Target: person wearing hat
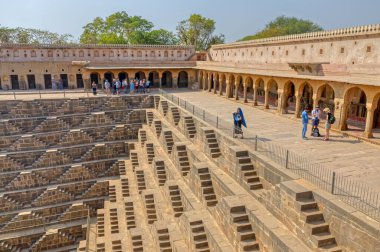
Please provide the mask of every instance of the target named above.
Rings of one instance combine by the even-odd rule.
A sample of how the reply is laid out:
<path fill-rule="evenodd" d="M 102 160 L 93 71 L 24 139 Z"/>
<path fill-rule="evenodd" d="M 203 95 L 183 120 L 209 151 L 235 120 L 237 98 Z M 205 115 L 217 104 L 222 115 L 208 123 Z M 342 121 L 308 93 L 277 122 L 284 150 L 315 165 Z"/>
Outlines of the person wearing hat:
<path fill-rule="evenodd" d="M 329 140 L 330 135 L 331 123 L 333 116 L 329 108 L 325 108 L 323 111 L 326 115 L 326 121 L 325 126 L 326 134 L 324 140 L 327 141 Z"/>

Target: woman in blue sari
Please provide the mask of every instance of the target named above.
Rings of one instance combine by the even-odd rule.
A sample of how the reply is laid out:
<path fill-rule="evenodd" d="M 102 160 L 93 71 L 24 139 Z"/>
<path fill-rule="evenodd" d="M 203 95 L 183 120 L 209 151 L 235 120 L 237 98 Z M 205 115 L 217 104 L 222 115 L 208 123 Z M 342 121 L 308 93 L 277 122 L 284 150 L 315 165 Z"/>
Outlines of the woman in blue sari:
<path fill-rule="evenodd" d="M 233 136 L 235 137 L 236 134 L 239 134 L 243 136 L 243 133 L 241 128 L 242 125 L 247 128 L 246 122 L 242 111 L 241 108 L 238 108 L 236 112 L 233 113 L 234 123 L 234 132 Z"/>

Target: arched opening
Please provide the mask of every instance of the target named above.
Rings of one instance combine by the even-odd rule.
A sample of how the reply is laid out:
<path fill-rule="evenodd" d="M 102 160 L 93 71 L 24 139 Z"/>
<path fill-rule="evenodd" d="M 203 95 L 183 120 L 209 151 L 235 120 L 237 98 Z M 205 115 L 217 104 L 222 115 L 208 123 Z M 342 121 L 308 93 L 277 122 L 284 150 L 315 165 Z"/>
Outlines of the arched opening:
<path fill-rule="evenodd" d="M 230 75 L 229 80 L 229 94 L 227 98 L 232 98 L 234 96 L 235 88 L 235 77 L 234 75 Z"/>
<path fill-rule="evenodd" d="M 91 73 L 90 75 L 90 79 L 91 83 L 95 82 L 95 83 L 99 84 L 100 80 L 100 76 L 99 74 L 95 72 L 96 73 Z"/>
<path fill-rule="evenodd" d="M 146 78 L 145 75 L 145 73 L 141 71 L 140 71 L 136 73 L 135 74 L 135 79 L 140 80 L 142 80 Z"/>
<path fill-rule="evenodd" d="M 304 83 L 301 88 L 300 91 L 301 89 L 301 111 L 302 111 L 307 107 L 312 108 L 313 104 L 313 89 L 311 85 L 307 83 Z"/>
<path fill-rule="evenodd" d="M 234 98 L 241 99 L 239 98 L 244 98 L 244 89 L 243 80 L 242 76 L 238 76 L 237 81 L 237 97 Z"/>
<path fill-rule="evenodd" d="M 227 88 L 226 83 L 226 78 L 225 74 L 223 74 L 221 75 L 219 81 L 220 79 L 221 91 L 221 95 L 225 95 L 227 90 L 225 89 Z"/>
<path fill-rule="evenodd" d="M 108 82 L 112 85 L 114 77 L 113 73 L 109 72 L 108 72 L 104 74 L 104 81 L 108 80 Z"/>
<path fill-rule="evenodd" d="M 284 95 L 285 103 L 284 105 L 285 113 L 292 114 L 294 114 L 296 109 L 296 103 L 295 88 L 295 84 L 292 82 L 290 81 L 285 84 L 284 92 L 286 93 Z"/>
<path fill-rule="evenodd" d="M 251 77 L 247 77 L 245 83 L 246 81 L 247 95 L 247 101 L 249 102 L 253 102 L 254 96 L 253 79 Z"/>
<path fill-rule="evenodd" d="M 188 75 L 186 71 L 181 71 L 178 76 L 178 85 L 177 83 L 178 88 L 187 88 L 188 86 Z"/>
<path fill-rule="evenodd" d="M 264 80 L 260 78 L 261 79 L 258 79 L 256 83 L 258 84 L 256 84 L 257 92 L 257 103 L 260 104 L 264 104 L 265 102 L 265 89 L 264 84 L 265 86 Z"/>
<path fill-rule="evenodd" d="M 150 72 L 149 75 L 148 79 L 150 83 L 150 87 L 157 88 L 159 88 L 160 81 L 159 77 L 159 73 L 155 71 L 154 72 Z"/>
<path fill-rule="evenodd" d="M 328 108 L 332 111 L 333 114 L 335 106 L 334 104 L 335 94 L 334 90 L 329 84 L 325 84 L 318 89 L 318 92 L 317 97 L 319 97 L 319 99 L 317 102 L 321 109 Z"/>
<path fill-rule="evenodd" d="M 172 88 L 173 85 L 172 80 L 172 73 L 168 71 L 166 71 L 162 74 L 161 83 L 163 88 Z"/>
<path fill-rule="evenodd" d="M 122 82 L 125 80 L 128 82 L 129 81 L 128 78 L 129 80 L 128 75 L 126 72 L 120 72 L 118 75 L 119 81 Z"/>
<path fill-rule="evenodd" d="M 346 111 L 346 122 L 342 122 L 346 124 L 348 130 L 359 131 L 364 131 L 366 122 L 367 109 L 366 105 L 367 101 L 367 97 L 364 91 L 357 87 L 349 89 L 346 93 L 345 97 Z"/>
<path fill-rule="evenodd" d="M 215 85 L 214 84 L 214 74 L 211 74 L 210 81 L 210 90 L 213 90 Z"/>
<path fill-rule="evenodd" d="M 269 108 L 276 109 L 278 108 L 278 85 L 275 80 L 270 80 L 268 84 L 268 92 L 269 90 L 268 98 L 268 102 Z"/>
<path fill-rule="evenodd" d="M 374 101 L 375 110 L 374 112 L 373 129 L 374 137 L 380 138 L 380 93 L 376 95 Z"/>

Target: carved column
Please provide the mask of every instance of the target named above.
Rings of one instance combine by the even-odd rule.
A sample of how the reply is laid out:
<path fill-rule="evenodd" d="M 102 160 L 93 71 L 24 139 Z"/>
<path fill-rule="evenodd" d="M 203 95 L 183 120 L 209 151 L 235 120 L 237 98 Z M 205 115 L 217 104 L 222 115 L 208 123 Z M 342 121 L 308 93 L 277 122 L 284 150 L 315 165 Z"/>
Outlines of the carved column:
<path fill-rule="evenodd" d="M 269 109 L 269 89 L 268 87 L 264 89 L 265 93 L 265 96 L 264 109 Z"/>
<path fill-rule="evenodd" d="M 257 101 L 258 95 L 258 85 L 256 85 L 256 82 L 253 86 L 253 92 L 254 90 L 253 99 L 253 106 L 257 106 L 258 105 Z"/>
<path fill-rule="evenodd" d="M 246 83 L 243 83 L 244 91 L 244 103 L 247 103 L 248 102 L 247 95 L 247 88 Z"/>
<path fill-rule="evenodd" d="M 285 90 L 279 89 L 277 90 L 278 96 L 278 105 L 277 109 L 279 114 L 286 114 L 286 104 L 287 102 L 286 95 L 284 91 Z"/>
<path fill-rule="evenodd" d="M 234 93 L 235 97 L 235 100 L 239 100 L 238 93 L 238 89 L 239 85 L 237 81 L 237 78 L 235 78 L 235 84 L 234 82 L 235 88 L 235 95 Z"/>
<path fill-rule="evenodd" d="M 217 92 L 217 86 L 221 84 L 218 82 L 218 78 L 214 78 L 214 94 L 218 93 Z"/>
<path fill-rule="evenodd" d="M 364 133 L 363 133 L 366 138 L 373 138 L 373 134 L 372 132 L 374 120 L 374 115 L 375 109 L 372 105 L 367 105 L 367 111 L 366 120 L 366 124 Z"/>
<path fill-rule="evenodd" d="M 221 76 L 219 79 L 219 95 L 222 95 L 222 92 L 223 80 Z"/>
<path fill-rule="evenodd" d="M 295 118 L 300 118 L 301 113 L 300 109 L 301 111 L 301 95 L 296 93 L 296 103 L 295 114 Z"/>
<path fill-rule="evenodd" d="M 318 102 L 320 98 L 315 92 L 312 97 L 313 99 L 313 108 L 316 108 L 318 104 Z"/>
<path fill-rule="evenodd" d="M 227 78 L 226 83 L 226 98 L 230 98 L 230 90 L 231 92 L 229 80 Z"/>
<path fill-rule="evenodd" d="M 178 88 L 178 73 L 174 73 L 173 75 L 172 73 L 172 87 L 174 88 Z"/>

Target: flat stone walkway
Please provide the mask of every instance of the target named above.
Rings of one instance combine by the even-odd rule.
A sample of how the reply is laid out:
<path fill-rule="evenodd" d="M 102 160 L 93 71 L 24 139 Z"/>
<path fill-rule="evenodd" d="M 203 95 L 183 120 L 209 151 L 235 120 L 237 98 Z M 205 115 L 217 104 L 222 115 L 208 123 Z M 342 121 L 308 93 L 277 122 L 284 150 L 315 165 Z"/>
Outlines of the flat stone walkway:
<path fill-rule="evenodd" d="M 212 115 L 217 116 L 231 125 L 231 132 L 233 123 L 232 113 L 239 107 L 242 108 L 249 128 L 244 130 L 245 138 L 252 139 L 257 135 L 261 138 L 265 138 L 269 142 L 277 144 L 307 158 L 313 163 L 321 164 L 328 168 L 354 180 L 358 180 L 380 192 L 380 147 L 370 143 L 362 142 L 352 138 L 347 137 L 337 133 L 331 133 L 330 141 L 327 142 L 320 138 L 309 137 L 308 141 L 301 139 L 302 126 L 300 120 L 291 119 L 287 116 L 278 115 L 273 111 L 266 111 L 247 105 L 242 104 L 230 99 L 205 92 L 193 91 L 172 91 L 172 93 L 182 99 L 204 109 Z M 320 132 L 324 136 L 324 126 L 320 124 Z M 310 134 L 311 125 L 309 125 L 308 131 L 308 135 Z"/>

